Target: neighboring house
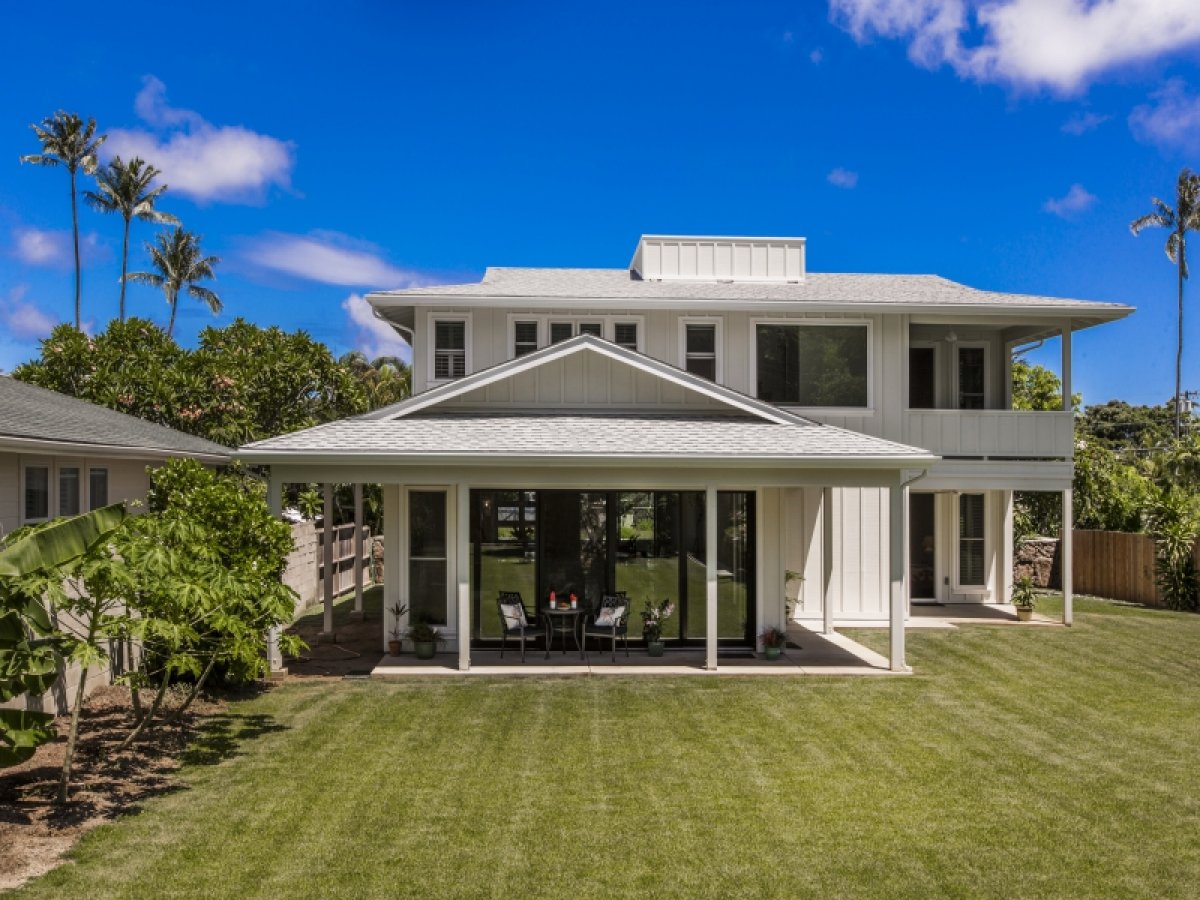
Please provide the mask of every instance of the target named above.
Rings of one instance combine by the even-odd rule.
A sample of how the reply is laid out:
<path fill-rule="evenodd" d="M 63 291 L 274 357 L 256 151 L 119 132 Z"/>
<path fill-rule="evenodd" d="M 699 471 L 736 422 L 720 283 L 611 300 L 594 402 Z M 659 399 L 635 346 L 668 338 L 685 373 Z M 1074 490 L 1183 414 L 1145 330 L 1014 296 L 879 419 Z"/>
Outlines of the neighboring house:
<path fill-rule="evenodd" d="M 143 500 L 150 486 L 148 468 L 174 457 L 190 457 L 209 464 L 227 463 L 233 451 L 218 444 L 84 401 L 0 375 L 0 537 L 18 528 L 58 517 L 78 514 L 113 503 Z M 53 703 L 62 709 L 62 700 L 74 685 L 75 670 L 71 670 L 53 692 Z"/>
<path fill-rule="evenodd" d="M 413 398 L 388 409 L 249 445 L 239 455 L 271 466 L 275 497 L 282 482 L 363 481 L 385 483 L 385 606 L 397 601 L 442 626 L 467 667 L 472 646 L 489 646 L 499 633 L 495 597 L 499 590 L 520 590 L 529 605 L 555 589 L 589 596 L 625 590 L 639 611 L 645 598 L 671 597 L 678 605 L 667 639 L 706 646 L 708 667 L 716 667 L 719 648 L 754 648 L 761 628 L 785 623 L 785 597 L 794 602 L 793 620 L 810 626 L 889 625 L 893 668 L 903 669 L 903 627 L 911 601 L 1006 603 L 1009 598 L 1013 491 L 1060 491 L 1069 514 L 1073 447 L 1072 412 L 1013 411 L 1009 376 L 1014 352 L 1061 336 L 1063 395 L 1070 402 L 1072 333 L 1131 314 L 1128 306 L 980 291 L 935 276 L 808 274 L 804 238 L 643 237 L 627 269 L 488 269 L 481 283 L 370 293 L 372 307 L 412 342 Z"/>

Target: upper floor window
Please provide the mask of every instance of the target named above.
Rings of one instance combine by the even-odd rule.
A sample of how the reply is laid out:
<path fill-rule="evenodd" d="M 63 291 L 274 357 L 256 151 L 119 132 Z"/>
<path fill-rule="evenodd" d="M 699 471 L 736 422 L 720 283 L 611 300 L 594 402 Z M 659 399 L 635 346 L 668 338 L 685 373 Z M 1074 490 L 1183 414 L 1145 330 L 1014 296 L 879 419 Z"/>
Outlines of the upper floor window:
<path fill-rule="evenodd" d="M 756 377 L 758 398 L 769 402 L 810 407 L 859 408 L 869 407 L 869 329 L 866 325 L 758 324 L 756 328 Z"/>
<path fill-rule="evenodd" d="M 513 342 L 513 357 L 519 357 L 534 352 L 538 349 L 538 321 L 519 321 L 514 323 Z"/>
<path fill-rule="evenodd" d="M 625 348 L 636 352 L 638 349 L 638 327 L 637 323 L 629 322 L 618 322 L 614 324 L 613 342 Z"/>
<path fill-rule="evenodd" d="M 445 320 L 439 319 L 434 321 L 433 376 L 434 380 L 445 380 L 463 377 L 466 373 L 467 339 L 467 323 L 464 319 Z"/>
<path fill-rule="evenodd" d="M 717 323 L 685 323 L 683 340 L 684 348 L 684 368 L 689 372 L 710 380 L 716 381 L 718 377 L 717 338 Z"/>
<path fill-rule="evenodd" d="M 50 517 L 50 467 L 42 465 L 32 465 L 24 467 L 24 509 L 23 521 L 27 523 L 45 521 Z"/>
<path fill-rule="evenodd" d="M 957 349 L 957 384 L 958 408 L 964 410 L 981 410 L 985 408 L 986 381 L 986 348 L 982 346 L 959 345 Z"/>

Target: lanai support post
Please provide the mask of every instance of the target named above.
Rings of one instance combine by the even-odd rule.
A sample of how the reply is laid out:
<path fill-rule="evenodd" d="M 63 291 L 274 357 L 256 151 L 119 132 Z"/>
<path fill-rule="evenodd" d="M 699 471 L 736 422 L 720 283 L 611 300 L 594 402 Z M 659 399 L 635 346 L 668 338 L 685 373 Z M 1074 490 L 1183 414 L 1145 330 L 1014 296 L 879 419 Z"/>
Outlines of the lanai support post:
<path fill-rule="evenodd" d="M 470 643 L 472 631 L 470 598 L 469 591 L 470 569 L 470 491 L 468 485 L 460 482 L 456 487 L 457 503 L 456 525 L 457 617 L 458 670 L 468 671 L 470 667 Z"/>
<path fill-rule="evenodd" d="M 363 606 L 364 579 L 363 562 L 364 545 L 363 534 L 363 484 L 356 481 L 353 485 L 354 515 L 354 536 L 353 545 L 355 554 L 353 567 L 354 583 L 354 607 L 351 617 L 361 621 L 364 615 Z"/>
<path fill-rule="evenodd" d="M 281 626 L 274 626 L 268 629 L 266 637 L 266 648 L 269 676 L 275 678 L 285 676 L 287 672 L 279 646 L 279 637 L 282 630 Z M 271 475 L 268 480 L 267 491 L 267 504 L 270 515 L 276 520 L 280 517 L 282 510 L 282 486 L 275 476 Z"/>
<path fill-rule="evenodd" d="M 833 599 L 833 545 L 834 541 L 833 516 L 833 489 L 825 486 L 822 491 L 821 513 L 822 527 L 822 634 L 830 634 L 834 633 Z"/>
<path fill-rule="evenodd" d="M 706 542 L 706 670 L 714 672 L 718 670 L 718 568 L 717 559 L 718 551 L 717 490 L 715 486 L 708 486 L 706 492 L 705 520 Z"/>
<path fill-rule="evenodd" d="M 318 641 L 331 642 L 335 640 L 333 625 L 333 589 L 334 585 L 333 554 L 334 531 L 333 526 L 334 510 L 333 495 L 334 484 L 326 482 L 323 486 L 323 535 L 322 548 L 323 570 L 323 603 L 324 607 L 322 631 L 318 635 Z"/>
<path fill-rule="evenodd" d="M 889 489 L 889 574 L 890 608 L 889 624 L 890 668 L 895 673 L 908 671 L 905 659 L 905 634 L 906 596 L 904 580 L 905 562 L 905 521 L 904 517 L 906 488 L 901 477 Z"/>
<path fill-rule="evenodd" d="M 1068 627 L 1073 623 L 1073 491 L 1070 487 L 1062 492 L 1062 525 L 1060 535 L 1060 562 L 1063 602 L 1062 623 Z"/>

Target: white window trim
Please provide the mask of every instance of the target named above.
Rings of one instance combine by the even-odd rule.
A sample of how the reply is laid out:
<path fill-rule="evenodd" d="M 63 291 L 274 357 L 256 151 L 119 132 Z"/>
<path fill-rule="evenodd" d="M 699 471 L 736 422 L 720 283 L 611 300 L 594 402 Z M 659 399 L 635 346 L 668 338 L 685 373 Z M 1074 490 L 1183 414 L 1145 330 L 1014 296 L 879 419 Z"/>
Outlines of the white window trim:
<path fill-rule="evenodd" d="M 678 320 L 678 368 L 687 371 L 687 325 L 706 325 L 715 326 L 715 383 L 724 385 L 724 360 L 725 356 L 724 335 L 724 317 L 680 316 Z"/>
<path fill-rule="evenodd" d="M 70 459 L 64 459 L 55 460 L 55 488 L 58 495 L 54 509 L 55 513 L 54 517 L 62 517 L 66 515 L 77 515 L 87 512 L 90 492 L 89 485 L 84 481 L 87 477 L 88 468 L 84 460 Z M 78 482 L 77 489 L 79 504 L 79 508 L 75 514 L 65 514 L 59 512 L 59 505 L 61 501 L 61 478 L 63 469 L 76 469 Z"/>
<path fill-rule="evenodd" d="M 53 458 L 22 458 L 20 464 L 20 473 L 18 495 L 18 520 L 21 526 L 44 523 L 53 519 L 57 508 L 57 468 Z M 27 478 L 26 473 L 29 468 L 43 468 L 47 470 L 47 517 L 26 518 L 26 496 Z"/>
<path fill-rule="evenodd" d="M 548 340 L 546 318 L 535 315 L 527 315 L 509 314 L 507 320 L 505 359 L 511 359 L 516 358 L 515 349 L 516 340 L 515 329 L 517 323 L 534 323 L 536 327 L 536 350 L 545 347 Z"/>
<path fill-rule="evenodd" d="M 645 340 L 646 330 L 644 315 L 615 315 L 611 314 L 593 315 L 581 315 L 572 313 L 559 315 L 542 313 L 529 314 L 509 313 L 507 317 L 506 340 L 504 359 L 509 360 L 515 358 L 515 326 L 517 322 L 536 322 L 538 326 L 538 350 L 542 349 L 550 345 L 550 323 L 571 323 L 574 334 L 580 323 L 600 323 L 602 327 L 602 338 L 615 344 L 615 324 L 636 324 L 638 332 L 637 352 L 645 354 Z"/>
<path fill-rule="evenodd" d="M 991 593 L 988 565 L 993 553 L 994 530 L 991 526 L 992 505 L 991 492 L 985 491 L 959 491 L 954 493 L 953 522 L 953 540 L 951 567 L 954 593 L 968 595 L 986 595 Z M 984 505 L 983 510 L 984 536 L 983 542 L 984 566 L 984 583 L 980 585 L 962 585 L 960 568 L 961 530 L 960 497 L 966 494 L 982 496 Z"/>
<path fill-rule="evenodd" d="M 473 371 L 472 315 L 468 313 L 447 313 L 429 312 L 427 318 L 427 376 L 428 384 L 433 385 L 443 384 L 458 380 L 457 378 L 436 378 L 436 322 L 465 322 L 464 335 L 464 377 L 471 375 Z"/>
<path fill-rule="evenodd" d="M 19 456 L 18 499 L 18 521 L 20 526 L 44 523 L 62 517 L 59 513 L 60 491 L 60 473 L 63 468 L 75 468 L 79 470 L 79 482 L 80 514 L 90 511 L 90 491 L 89 472 L 94 469 L 103 469 L 109 473 L 109 492 L 112 493 L 112 467 L 106 462 L 100 463 L 81 457 L 55 457 Z M 47 518 L 25 518 L 26 470 L 31 467 L 48 469 L 48 491 Z"/>
<path fill-rule="evenodd" d="M 91 493 L 91 473 L 101 471 L 105 472 L 106 495 L 111 495 L 112 484 L 111 467 L 107 465 L 97 465 L 89 462 L 84 468 L 84 474 L 85 482 L 82 487 L 81 504 L 86 497 L 84 508 L 87 512 L 93 509 Z M 106 496 L 105 500 L 106 504 L 110 502 L 110 496 Z"/>
<path fill-rule="evenodd" d="M 757 398 L 757 326 L 762 325 L 805 326 L 853 326 L 866 328 L 868 356 L 867 385 L 868 390 L 867 405 L 863 407 L 812 407 L 795 404 L 774 404 L 801 413 L 810 413 L 816 416 L 873 416 L 875 411 L 874 397 L 875 393 L 875 364 L 876 352 L 874 319 L 799 318 L 765 317 L 750 319 L 748 340 L 749 346 L 750 378 L 747 393 Z"/>
<path fill-rule="evenodd" d="M 435 485 L 405 486 L 400 492 L 400 544 L 399 549 L 400 589 L 404 604 L 409 604 L 410 565 L 410 494 L 416 492 L 439 492 L 445 494 L 446 510 L 446 624 L 436 626 L 443 638 L 452 639 L 457 638 L 457 552 L 457 506 L 454 488 L 450 485 Z M 411 615 L 406 612 L 401 622 L 405 632 L 412 623 Z"/>
<path fill-rule="evenodd" d="M 979 412 L 993 409 L 992 399 L 991 354 L 990 344 L 985 341 L 959 341 L 954 343 L 951 366 L 951 383 L 952 393 L 950 401 L 953 405 L 952 409 L 962 412 Z M 984 386 L 984 405 L 983 410 L 970 410 L 962 409 L 960 405 L 959 380 L 959 352 L 960 348 L 983 348 Z"/>
<path fill-rule="evenodd" d="M 923 340 L 909 342 L 909 349 L 932 349 L 934 353 L 934 405 L 933 409 L 945 409 L 946 401 L 944 388 L 943 363 L 942 351 L 944 342 L 933 340 Z M 909 360 L 906 359 L 905 384 L 905 408 L 910 410 L 910 392 L 911 370 Z"/>

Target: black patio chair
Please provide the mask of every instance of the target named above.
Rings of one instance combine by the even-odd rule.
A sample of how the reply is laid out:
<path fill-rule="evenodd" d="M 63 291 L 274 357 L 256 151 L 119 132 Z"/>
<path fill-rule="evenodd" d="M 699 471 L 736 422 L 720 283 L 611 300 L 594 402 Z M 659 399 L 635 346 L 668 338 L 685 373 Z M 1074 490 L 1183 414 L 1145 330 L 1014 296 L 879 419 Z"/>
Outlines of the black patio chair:
<path fill-rule="evenodd" d="M 519 639 L 521 651 L 521 661 L 525 663 L 525 648 L 527 639 L 531 640 L 539 636 L 546 638 L 544 629 L 529 617 L 520 593 L 511 591 L 500 591 L 497 600 L 497 608 L 502 629 L 501 640 L 501 658 L 503 658 L 507 638 L 511 636 Z"/>
<path fill-rule="evenodd" d="M 611 642 L 611 658 L 615 663 L 615 650 L 618 638 L 622 639 L 627 657 L 629 656 L 628 639 L 628 624 L 631 612 L 630 601 L 624 592 L 604 595 L 597 606 L 585 616 L 582 633 L 585 650 L 587 637 L 608 638 Z"/>

